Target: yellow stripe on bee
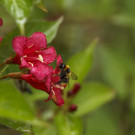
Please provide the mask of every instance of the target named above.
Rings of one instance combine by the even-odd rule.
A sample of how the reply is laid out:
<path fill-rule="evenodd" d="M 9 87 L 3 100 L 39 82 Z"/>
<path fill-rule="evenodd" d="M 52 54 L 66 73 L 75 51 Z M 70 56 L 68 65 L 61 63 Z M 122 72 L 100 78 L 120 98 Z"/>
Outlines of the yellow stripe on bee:
<path fill-rule="evenodd" d="M 71 72 L 66 74 L 69 76 L 71 75 Z"/>
<path fill-rule="evenodd" d="M 69 65 L 66 65 L 67 68 L 69 68 Z"/>
<path fill-rule="evenodd" d="M 64 71 L 70 68 L 67 64 L 66 67 L 65 66 Z"/>

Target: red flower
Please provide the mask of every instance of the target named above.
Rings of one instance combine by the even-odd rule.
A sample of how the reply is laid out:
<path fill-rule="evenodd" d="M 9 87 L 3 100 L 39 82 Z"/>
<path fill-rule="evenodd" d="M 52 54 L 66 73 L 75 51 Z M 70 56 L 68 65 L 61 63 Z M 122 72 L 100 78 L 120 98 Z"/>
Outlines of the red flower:
<path fill-rule="evenodd" d="M 7 59 L 5 60 L 4 64 L 16 64 L 20 65 L 20 69 L 28 69 L 21 72 L 15 73 L 11 73 L 4 76 L 0 78 L 1 79 L 5 79 L 3 78 L 10 77 L 16 79 L 20 79 L 24 80 L 30 84 L 32 86 L 37 89 L 42 90 L 48 93 L 49 95 L 48 99 L 46 101 L 53 99 L 53 100 L 56 104 L 56 105 L 60 106 L 64 104 L 64 101 L 62 96 L 63 94 L 63 90 L 66 86 L 67 85 L 56 84 L 60 81 L 60 77 L 58 74 L 61 72 L 59 68 L 60 63 L 63 63 L 62 59 L 60 55 L 57 57 L 56 50 L 52 47 L 47 47 L 47 42 L 46 37 L 43 33 L 39 32 L 34 32 L 36 33 L 32 34 L 30 38 L 23 36 L 19 36 L 14 38 L 12 42 L 12 44 L 13 48 L 16 53 L 15 57 L 13 58 L 12 59 L 12 55 Z M 57 58 L 57 65 L 55 69 L 53 71 L 53 67 L 48 65 L 53 62 L 54 62 L 56 58 Z"/>
<path fill-rule="evenodd" d="M 77 110 L 77 106 L 74 104 L 72 104 L 69 108 L 69 112 L 75 112 Z"/>
<path fill-rule="evenodd" d="M 3 21 L 1 17 L 0 20 L 0 28 L 3 24 Z"/>
<path fill-rule="evenodd" d="M 47 64 L 53 63 L 51 62 L 55 61 L 57 55 L 55 50 L 54 47 L 47 47 L 47 42 L 46 37 L 43 33 L 39 32 L 34 32 L 36 33 L 32 34 L 30 38 L 28 38 L 24 36 L 18 36 L 13 39 L 12 44 L 13 48 L 16 53 L 16 56 L 12 59 L 12 63 L 17 64 L 19 64 L 21 69 L 23 68 L 27 68 L 30 69 L 30 72 L 36 79 L 41 80 L 45 79 L 49 73 L 50 69 L 49 65 Z"/>
<path fill-rule="evenodd" d="M 75 84 L 72 90 L 68 91 L 67 95 L 68 97 L 75 96 L 79 91 L 81 87 L 79 83 L 75 83 Z"/>
<path fill-rule="evenodd" d="M 42 80 L 38 80 L 31 74 L 25 74 L 20 77 L 20 79 L 22 79 L 29 83 L 32 86 L 37 89 L 42 90 L 48 93 L 49 95 L 48 99 L 45 101 L 51 100 L 49 99 L 53 99 L 53 100 L 56 104 L 56 105 L 60 106 L 64 104 L 64 101 L 62 96 L 63 94 L 63 89 L 64 89 L 66 85 L 65 86 L 58 84 L 54 84 L 58 82 L 59 82 L 60 78 L 57 74 L 61 71 L 59 70 L 58 65 L 61 63 L 63 63 L 61 56 L 59 55 L 57 58 L 57 65 L 56 69 L 53 70 L 53 69 L 52 65 L 49 69 L 49 73 L 44 80 L 40 81 Z"/>

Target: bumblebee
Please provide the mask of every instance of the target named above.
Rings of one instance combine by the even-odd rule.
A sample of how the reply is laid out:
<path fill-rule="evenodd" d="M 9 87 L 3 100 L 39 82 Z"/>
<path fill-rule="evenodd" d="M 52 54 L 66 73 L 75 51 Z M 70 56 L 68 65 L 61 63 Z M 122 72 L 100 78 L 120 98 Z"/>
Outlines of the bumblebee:
<path fill-rule="evenodd" d="M 69 83 L 70 76 L 73 80 L 77 80 L 78 78 L 76 74 L 71 71 L 69 66 L 63 63 L 62 63 L 58 66 L 60 70 L 60 72 L 59 77 L 60 75 L 60 81 L 55 84 L 59 84 L 64 85 L 68 83 Z"/>

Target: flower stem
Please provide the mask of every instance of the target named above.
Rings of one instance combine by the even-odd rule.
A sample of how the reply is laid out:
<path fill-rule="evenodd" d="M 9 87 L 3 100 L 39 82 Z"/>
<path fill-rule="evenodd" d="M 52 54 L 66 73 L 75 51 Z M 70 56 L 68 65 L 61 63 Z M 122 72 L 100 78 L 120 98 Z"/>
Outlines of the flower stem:
<path fill-rule="evenodd" d="M 20 30 L 20 33 L 22 36 L 25 35 L 25 28 L 26 18 L 21 19 L 23 20 L 17 20 L 17 23 Z"/>
<path fill-rule="evenodd" d="M 16 72 L 14 73 L 10 73 L 4 76 L 0 77 L 0 81 L 2 79 L 8 78 L 9 77 L 14 79 L 18 79 L 24 74 L 26 73 L 24 72 Z"/>
<path fill-rule="evenodd" d="M 14 56 L 14 53 L 6 59 L 1 65 L 0 63 L 0 68 L 7 64 L 10 64 L 13 56 Z"/>
<path fill-rule="evenodd" d="M 5 63 L 4 61 L 1 65 L 0 63 L 0 68 L 4 66 L 5 64 Z"/>
<path fill-rule="evenodd" d="M 7 69 L 9 65 L 7 65 L 1 70 L 0 74 L 1 76 L 3 72 Z"/>

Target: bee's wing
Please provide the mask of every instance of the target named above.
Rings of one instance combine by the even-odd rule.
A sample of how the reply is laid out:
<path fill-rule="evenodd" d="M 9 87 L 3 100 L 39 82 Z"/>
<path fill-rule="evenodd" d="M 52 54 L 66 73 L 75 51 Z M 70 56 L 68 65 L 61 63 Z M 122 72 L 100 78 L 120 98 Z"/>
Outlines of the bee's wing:
<path fill-rule="evenodd" d="M 73 80 L 77 80 L 78 78 L 76 74 L 72 72 L 71 73 L 71 77 Z"/>

